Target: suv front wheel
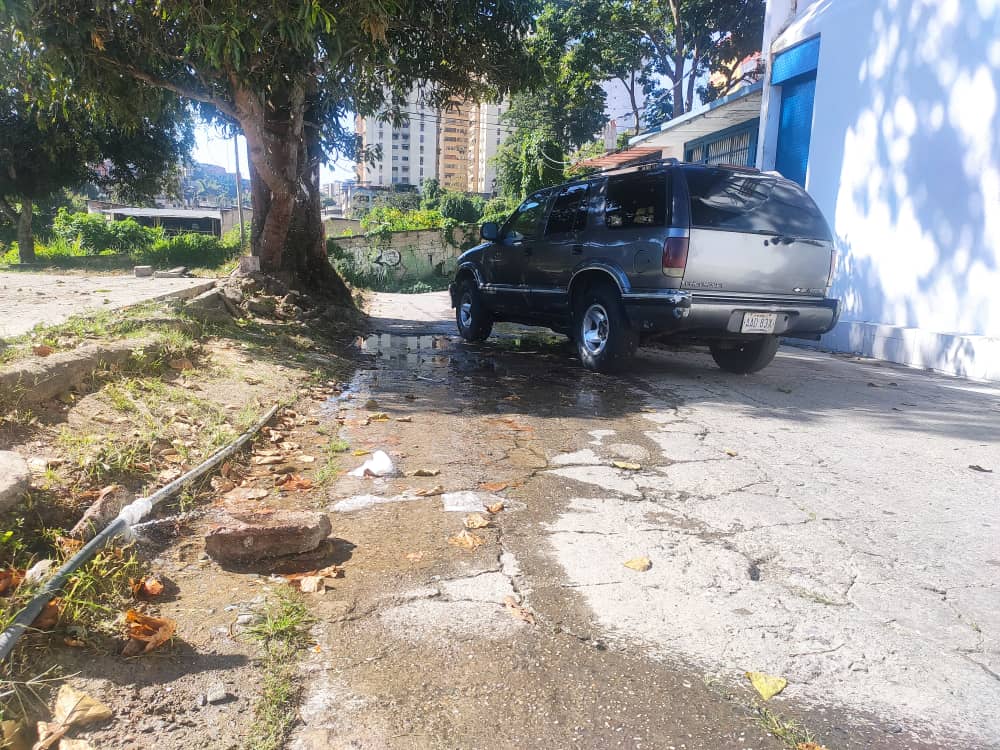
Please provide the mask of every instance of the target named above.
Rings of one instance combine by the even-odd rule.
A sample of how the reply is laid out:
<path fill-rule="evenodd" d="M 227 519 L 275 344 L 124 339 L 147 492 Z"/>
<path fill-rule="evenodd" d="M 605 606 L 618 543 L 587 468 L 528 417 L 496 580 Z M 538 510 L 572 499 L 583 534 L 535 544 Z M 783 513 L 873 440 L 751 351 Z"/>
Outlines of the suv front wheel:
<path fill-rule="evenodd" d="M 736 342 L 719 342 L 710 345 L 710 352 L 717 365 L 723 370 L 735 374 L 749 374 L 757 372 L 769 365 L 776 355 L 779 343 L 778 336 L 765 335 L 755 339 Z"/>
<path fill-rule="evenodd" d="M 461 285 L 456 306 L 456 324 L 462 337 L 467 341 L 473 342 L 482 341 L 489 337 L 493 326 L 493 320 L 490 312 L 484 304 L 480 292 L 472 279 L 465 279 Z"/>
<path fill-rule="evenodd" d="M 637 344 L 635 332 L 631 328 L 617 292 L 606 286 L 600 285 L 588 289 L 582 293 L 575 306 L 574 323 L 572 335 L 582 363 L 586 368 L 600 372 L 610 372 L 621 366 L 635 351 Z"/>

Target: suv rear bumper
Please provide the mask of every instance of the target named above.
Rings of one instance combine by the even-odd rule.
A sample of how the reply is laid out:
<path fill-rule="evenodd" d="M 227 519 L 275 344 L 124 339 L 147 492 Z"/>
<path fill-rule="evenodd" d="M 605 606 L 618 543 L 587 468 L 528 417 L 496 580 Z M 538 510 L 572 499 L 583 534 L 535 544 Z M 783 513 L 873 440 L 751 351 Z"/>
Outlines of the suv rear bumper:
<path fill-rule="evenodd" d="M 838 300 L 826 298 L 774 297 L 747 295 L 692 293 L 679 290 L 670 290 L 670 294 L 659 292 L 624 294 L 623 300 L 629 320 L 640 333 L 657 334 L 686 334 L 694 336 L 720 337 L 758 334 L 741 334 L 743 315 L 748 312 L 776 313 L 774 334 L 791 337 L 814 338 L 833 329 L 839 318 L 840 304 Z"/>

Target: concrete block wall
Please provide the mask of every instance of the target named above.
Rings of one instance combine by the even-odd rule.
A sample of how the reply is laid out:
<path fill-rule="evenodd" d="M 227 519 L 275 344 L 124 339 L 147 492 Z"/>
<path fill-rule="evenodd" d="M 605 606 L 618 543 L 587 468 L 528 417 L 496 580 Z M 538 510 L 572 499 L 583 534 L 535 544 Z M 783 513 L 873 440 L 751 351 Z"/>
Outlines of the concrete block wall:
<path fill-rule="evenodd" d="M 359 235 L 331 238 L 352 261 L 358 272 L 381 273 L 402 282 L 429 281 L 444 278 L 449 278 L 454 274 L 457 256 L 462 252 L 461 247 L 467 246 L 478 238 L 478 226 L 459 226 L 452 230 L 450 243 L 448 231 L 436 229 L 394 232 L 387 238 L 375 236 Z"/>

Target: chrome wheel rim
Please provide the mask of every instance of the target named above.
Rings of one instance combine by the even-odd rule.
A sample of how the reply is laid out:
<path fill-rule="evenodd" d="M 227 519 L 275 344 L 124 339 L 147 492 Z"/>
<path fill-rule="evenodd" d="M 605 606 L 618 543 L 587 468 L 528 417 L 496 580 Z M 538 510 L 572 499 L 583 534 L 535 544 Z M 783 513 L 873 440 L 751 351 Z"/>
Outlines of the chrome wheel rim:
<path fill-rule="evenodd" d="M 603 306 L 595 303 L 588 308 L 583 316 L 581 330 L 581 340 L 586 351 L 591 355 L 599 355 L 606 347 L 609 335 L 609 320 L 607 312 Z"/>
<path fill-rule="evenodd" d="M 467 329 L 471 327 L 472 323 L 472 304 L 471 297 L 468 293 L 462 296 L 459 311 L 460 323 L 463 329 Z"/>

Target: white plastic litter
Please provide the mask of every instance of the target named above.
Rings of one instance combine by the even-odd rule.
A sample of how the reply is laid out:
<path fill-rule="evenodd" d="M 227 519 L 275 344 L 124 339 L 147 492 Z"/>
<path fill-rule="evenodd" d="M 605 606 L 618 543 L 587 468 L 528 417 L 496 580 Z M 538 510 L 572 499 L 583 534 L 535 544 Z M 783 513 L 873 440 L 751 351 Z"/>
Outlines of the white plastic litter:
<path fill-rule="evenodd" d="M 443 509 L 447 512 L 462 512 L 467 513 L 484 511 L 486 506 L 484 501 L 484 497 L 493 497 L 484 495 L 471 491 L 459 491 L 461 492 L 445 493 L 442 497 Z"/>
<path fill-rule="evenodd" d="M 423 498 L 410 494 L 403 494 L 387 497 L 365 494 L 350 497 L 337 502 L 330 507 L 330 510 L 334 512 L 350 512 L 359 510 L 381 504 L 419 500 Z"/>
<path fill-rule="evenodd" d="M 373 476 L 380 477 L 389 476 L 395 473 L 395 468 L 389 456 L 384 452 L 380 450 L 374 452 L 371 457 L 359 467 L 349 472 L 349 475 L 358 477 Z"/>

